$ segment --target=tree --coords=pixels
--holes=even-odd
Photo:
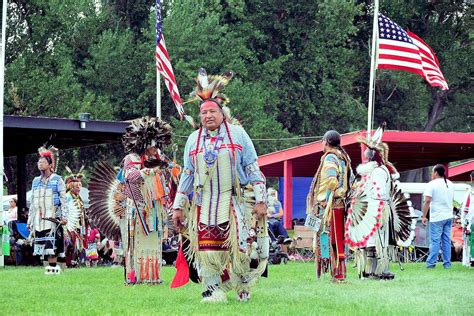
[[[74,117],[80,112],[89,111],[96,117],[111,118],[110,106],[99,106],[107,101],[98,96],[92,91],[86,91],[77,76],[77,68],[80,63],[79,45],[88,34],[82,31],[94,29],[100,19],[90,1],[83,0],[79,1],[66,0],[68,1],[50,0],[52,1],[12,1],[10,5],[9,18],[6,75],[6,112],[15,114],[70,117]]]
[[[342,132],[350,131],[362,127],[366,111],[359,97],[354,96],[354,87],[359,71],[357,63],[360,59],[359,52],[354,51],[351,39],[357,30],[354,24],[356,17],[361,13],[359,7],[350,2],[332,1],[318,2],[254,1],[252,7],[249,3],[248,14],[253,26],[261,31],[251,44],[260,62],[266,62],[284,57],[286,59],[281,66],[282,75],[276,83],[278,93],[277,104],[279,121],[292,132],[305,135],[320,135],[327,129],[335,128]]]
[[[210,75],[232,70],[236,75],[224,92],[230,97],[233,114],[241,120],[253,139],[276,139],[285,137],[322,135],[326,129],[337,128],[341,133],[365,128],[369,78],[369,41],[371,33],[371,1],[329,1],[237,0],[162,1],[163,30],[183,101],[193,89],[198,67],[205,67]],[[81,112],[90,112],[94,119],[126,120],[154,113],[156,92],[154,51],[155,47],[155,2],[151,0],[120,1],[60,0],[10,0],[7,41],[5,114],[75,117]],[[376,83],[375,124],[386,120],[390,129],[414,130],[472,131],[473,104],[472,77],[472,7],[462,0],[444,1],[411,1],[382,2],[381,11],[402,26],[411,30],[425,40],[436,52],[450,89],[447,93],[428,86],[419,76],[409,73],[379,70]],[[175,141],[181,146],[192,130],[188,124],[177,120],[177,113],[166,88],[161,84],[163,117],[175,127]],[[255,141],[259,154],[302,144],[303,140],[275,141]],[[88,149],[63,158],[87,163]],[[197,105],[185,104],[186,112],[197,118]]]
[[[274,83],[266,81],[270,77],[259,77],[264,71],[271,72],[267,68],[277,66],[275,63],[259,64],[247,43],[252,35],[251,25],[243,19],[243,1],[233,1],[223,5],[220,1],[211,0],[194,2],[184,1],[174,1],[164,22],[164,31],[168,49],[171,55],[181,93],[194,90],[194,80],[200,67],[205,67],[209,74],[218,74],[230,70],[235,73],[235,77],[224,92],[231,98],[230,106],[234,114],[245,126],[252,138],[262,137],[275,138],[289,135],[277,121],[275,111],[267,111],[268,108],[273,108],[273,95],[268,88]],[[281,143],[256,143],[257,150],[262,153],[281,148]],[[173,120],[177,134],[186,135],[190,134],[190,129]],[[167,96],[165,109],[167,113],[177,113]],[[191,104],[186,104],[185,109],[196,117],[197,107]]]

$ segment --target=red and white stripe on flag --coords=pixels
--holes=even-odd
[[[156,50],[155,48],[156,66],[164,80],[165,84],[178,111],[181,120],[184,115],[183,103],[181,99],[171,63],[166,47],[165,42],[162,31],[161,1],[162,0],[156,0]]]
[[[163,78],[166,86],[177,109],[181,119],[182,119],[184,114],[184,110],[182,106],[182,101],[178,89],[172,66],[170,60],[166,47],[164,38],[162,33],[159,40],[157,43],[155,54],[156,60],[156,66],[158,70]]]
[[[378,20],[378,69],[383,69],[400,70],[415,73],[421,76],[432,86],[437,86],[444,90],[448,90],[448,85],[440,69],[439,63],[432,49],[422,40],[418,36],[411,32],[407,32],[388,18],[380,14]]]

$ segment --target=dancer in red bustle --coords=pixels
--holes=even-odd
[[[185,226],[189,244],[184,247],[188,259],[196,270],[204,289],[202,302],[227,302],[226,290],[236,290],[239,301],[247,301],[250,297],[250,288],[266,270],[268,259],[269,243],[266,219],[266,193],[265,180],[258,166],[256,152],[250,138],[243,128],[231,117],[228,109],[225,105],[229,100],[219,92],[231,79],[232,73],[227,73],[222,76],[210,76],[201,68],[196,79],[197,85],[192,97],[200,102],[200,111],[201,127],[189,136],[184,151],[184,166],[173,208],[173,219],[177,227]],[[191,192],[193,195],[190,208],[186,208]]]
[[[32,183],[32,194],[27,225],[29,229],[34,231],[34,250],[33,255],[38,255],[42,257],[48,257],[48,266],[45,267],[45,274],[59,274],[61,270],[57,263],[57,256],[64,257],[64,238],[62,225],[67,224],[68,209],[66,199],[66,187],[62,178],[55,173],[57,165],[57,149],[51,146],[47,150],[44,146],[39,149],[38,169],[42,174],[35,178]]]

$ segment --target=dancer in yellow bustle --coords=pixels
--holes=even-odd
[[[307,211],[308,217],[314,217],[316,221],[320,223],[319,227],[314,227],[315,231],[313,240],[317,270],[317,277],[320,278],[321,274],[330,271],[334,282],[344,282],[346,275],[344,235],[345,198],[350,186],[350,179],[352,175],[350,158],[340,144],[340,135],[336,130],[332,130],[325,133],[323,140],[324,152],[318,169],[313,180],[307,199]]]
[[[245,130],[234,121],[225,105],[228,99],[218,91],[225,86],[232,77],[232,73],[227,73],[222,76],[208,76],[202,67],[196,80],[197,86],[192,97],[200,102],[200,117],[202,126],[188,137],[184,152],[184,166],[173,208],[173,219],[177,227],[186,226],[186,233],[189,238],[189,246],[185,250],[188,260],[193,263],[204,289],[202,302],[225,302],[227,297],[225,292],[232,289],[236,290],[239,301],[247,301],[250,297],[250,288],[266,270],[269,247],[266,218],[266,194],[265,179],[260,171],[257,161],[257,155],[252,142]],[[184,212],[190,193],[193,193],[190,211]]]
[[[144,117],[132,121],[123,138],[124,147],[127,154],[122,162],[122,168],[118,175],[113,168],[105,163],[99,163],[91,177],[89,186],[91,197],[91,204],[89,213],[91,220],[110,239],[116,239],[119,234],[123,243],[125,262],[125,284],[135,284],[139,283],[152,284],[162,283],[161,276],[163,228],[167,218],[166,207],[168,196],[173,193],[168,191],[166,183],[174,180],[168,168],[171,162],[162,152],[163,148],[171,142],[171,126],[157,118]]]

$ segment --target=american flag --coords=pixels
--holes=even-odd
[[[437,86],[444,90],[448,90],[448,85],[440,69],[439,63],[432,49],[422,40],[418,36],[411,32],[403,30],[401,27],[383,15],[379,14],[378,21],[379,30],[378,35],[378,69],[383,69],[400,70],[415,73],[421,76],[432,86]]]
[[[184,115],[183,103],[180,96],[170,60],[166,47],[165,42],[162,31],[161,3],[161,0],[156,0],[156,48],[155,52],[156,62],[156,66],[161,75],[164,79],[165,84],[177,109],[181,120]]]

